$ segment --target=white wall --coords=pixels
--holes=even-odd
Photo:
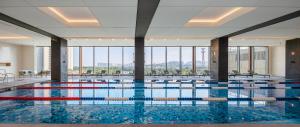
[[[18,75],[19,70],[31,70],[36,71],[36,58],[35,47],[33,46],[25,46],[12,44],[0,42],[0,62],[10,62],[11,64],[11,66],[0,66],[0,69],[4,69],[9,73],[13,73],[17,75]]]
[[[272,46],[268,49],[270,49],[270,57],[269,55],[270,60],[270,64],[269,69],[270,69],[270,73],[275,76],[285,76],[285,45],[281,46]]]
[[[21,64],[20,69],[27,70],[31,70],[35,72],[36,74],[36,70],[37,70],[35,66],[36,64],[35,47],[33,46],[23,46],[21,47],[22,49],[22,66]]]
[[[11,66],[0,66],[0,69],[5,69],[7,73],[12,73],[17,74],[19,68],[21,64],[19,63],[22,61],[21,58],[21,46],[10,44],[0,42],[0,62],[7,62],[11,63]]]

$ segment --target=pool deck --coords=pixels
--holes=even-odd
[[[37,83],[40,82],[47,81],[50,79],[48,78],[26,78],[22,79],[17,79],[14,81],[6,82],[2,83],[1,81],[0,86],[0,90],[3,90],[19,86],[27,84]]]
[[[171,127],[169,126],[176,127],[242,127],[240,126],[247,127],[300,127],[300,123],[299,125],[297,124],[0,124],[0,127]]]

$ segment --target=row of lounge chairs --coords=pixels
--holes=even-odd
[[[200,76],[206,77],[210,75],[210,72],[207,70],[205,70],[200,74],[190,72],[190,73],[183,75],[180,71],[176,71],[176,73],[171,73],[166,70],[162,73],[158,73],[154,70],[152,70],[150,74],[146,74],[146,76],[155,76],[153,77],[160,76],[165,76],[169,77],[178,76],[188,76],[186,77],[193,76],[197,76],[202,77]],[[100,73],[96,73],[94,74],[93,75],[92,70],[87,70],[86,72],[79,75],[80,76],[84,78],[86,78],[92,76],[100,77],[107,76],[134,76],[134,74],[132,73],[126,74],[122,74],[121,71],[117,70],[115,73],[111,74],[107,74],[106,71],[107,70],[101,70]]]
[[[182,74],[180,70],[176,70],[176,73],[170,73],[170,72],[166,70],[162,73],[158,73],[154,70],[153,69],[149,75],[148,73],[148,76],[173,76],[171,77],[176,76],[188,76],[186,77],[193,76],[200,76],[198,77],[204,76],[202,77],[210,76],[210,72],[207,70],[205,70],[199,74],[197,73],[195,73],[191,71],[187,74]],[[147,76],[147,74],[145,75]]]
[[[238,73],[240,72],[236,70],[232,70],[231,74],[230,72],[228,76],[231,77],[235,77],[233,78],[238,77],[250,77],[259,76],[266,77],[270,78],[272,76],[269,74],[259,74],[252,71],[248,71],[248,73]]]
[[[146,74],[146,76],[155,76],[153,77],[162,76],[172,77],[175,76],[185,76],[190,77],[188,76],[201,77],[205,77],[210,76],[210,71],[206,70],[202,71],[200,74],[196,73],[193,73],[192,71],[187,74],[180,74],[182,73],[178,70],[176,70],[176,73],[171,73],[168,71],[166,70],[162,72],[164,73],[158,73],[154,70],[152,70],[151,73]],[[79,76],[85,77],[92,76],[96,76],[100,77],[105,76],[134,76],[134,74],[121,74],[121,71],[119,70],[112,74],[108,74],[107,75],[106,70],[101,70],[100,73],[96,73],[94,74],[93,75],[92,70],[87,70],[86,73],[83,73]],[[237,71],[238,70],[233,70],[232,73],[229,73],[229,77],[246,77],[261,76],[270,78],[272,76],[269,74],[260,74],[248,71],[250,72],[248,73],[242,73],[242,74]]]

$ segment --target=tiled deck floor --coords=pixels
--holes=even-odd
[[[26,84],[36,83],[39,82],[47,81],[50,79],[48,78],[24,78],[20,79],[16,79],[15,81],[5,82],[3,83],[2,81],[0,84],[0,89],[4,89],[18,86]]]

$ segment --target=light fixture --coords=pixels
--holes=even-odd
[[[241,7],[237,7],[233,9],[219,17],[215,19],[193,19],[189,20],[189,23],[215,23],[219,22],[225,18],[237,12],[243,8]]]
[[[295,52],[293,50],[291,53],[292,56],[295,56]]]
[[[49,7],[47,8],[59,17],[65,21],[69,23],[97,23],[99,22],[95,19],[70,19],[65,16],[58,10],[53,7]]]
[[[80,27],[95,27],[100,26],[100,22],[95,17],[89,9],[90,8],[84,7],[39,7],[40,10],[45,13],[53,17],[59,21],[69,26]]]
[[[8,40],[21,39],[30,39],[30,37],[26,36],[0,36],[0,39],[3,40]]]
[[[187,21],[188,22],[184,25],[187,27],[214,27],[219,26],[236,18],[252,11],[256,9],[253,7],[232,7],[234,8],[222,7],[218,8],[212,7],[208,7],[208,8],[201,12],[201,14],[194,17]],[[202,16],[210,16],[215,14],[213,13],[219,13],[220,11],[220,9],[225,11],[221,14],[220,15],[213,18],[208,18]]]

